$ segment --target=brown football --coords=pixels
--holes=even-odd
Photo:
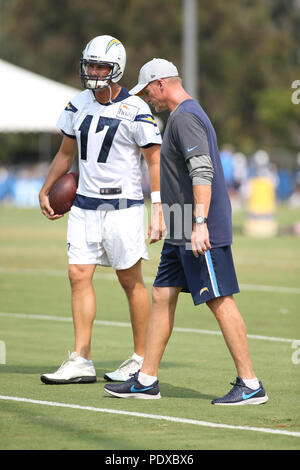
[[[78,184],[78,180],[79,176],[78,172],[71,172],[66,174],[59,178],[52,188],[49,194],[49,200],[51,208],[54,210],[55,214],[64,214],[69,211],[74,201]]]

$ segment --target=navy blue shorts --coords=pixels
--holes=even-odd
[[[179,246],[165,242],[161,254],[161,258],[156,277],[153,285],[157,287],[182,287],[182,292],[190,292],[195,305],[203,303],[214,298],[230,295],[240,292],[237,280],[230,246],[213,248],[197,258],[193,254],[192,250],[187,250],[185,245]]]

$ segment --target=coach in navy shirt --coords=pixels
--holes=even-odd
[[[168,120],[161,149],[161,196],[165,210],[165,218],[169,230],[166,238],[170,244],[182,245],[191,240],[192,226],[192,220],[190,216],[189,207],[195,209],[193,187],[197,185],[203,186],[211,184],[211,198],[209,208],[207,212],[207,222],[211,247],[229,246],[232,242],[231,207],[227,191],[222,167],[218,151],[214,129],[207,116],[197,101],[190,99],[186,99],[175,108]],[[167,209],[174,208],[174,218],[175,218],[177,204],[183,216],[182,223],[182,231],[180,235],[180,220],[175,220],[177,227],[171,227],[169,222],[172,211]],[[188,216],[184,217],[186,211]]]
[[[177,69],[172,63],[162,59],[153,59],[141,68],[138,84],[129,93],[134,94],[143,94],[146,101],[158,112],[167,110],[171,112],[166,127],[161,148],[160,173],[161,200],[167,231],[156,278],[153,287],[153,303],[144,362],[140,372],[123,384],[106,385],[105,390],[112,395],[125,397],[130,396],[141,398],[161,398],[157,378],[159,364],[172,331],[179,292],[190,292],[195,305],[206,303],[216,317],[235,364],[238,373],[232,389],[224,397],[213,399],[212,404],[220,405],[261,404],[268,400],[266,392],[254,373],[247,342],[245,325],[232,294],[239,292],[231,250],[232,236],[231,208],[218,148],[216,135],[212,123],[198,102],[191,97],[183,88]]]

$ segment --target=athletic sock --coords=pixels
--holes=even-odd
[[[157,382],[157,377],[153,376],[151,376],[147,374],[140,372],[139,371],[138,380],[142,385],[147,386],[152,385],[156,380]]]
[[[87,359],[79,354],[75,352],[73,352],[70,356],[71,358],[71,356],[76,359],[82,362],[92,362],[92,361]]]
[[[259,388],[259,386],[260,386],[257,378],[256,377],[252,379],[242,379],[246,386],[251,389],[255,390]]]
[[[138,355],[134,352],[131,357],[133,357],[131,358],[139,362],[143,360],[144,359],[143,357]]]
[[[92,361],[90,358],[89,360],[85,358],[82,356],[78,356],[77,360],[78,359],[80,359],[81,362],[91,364],[92,362]]]

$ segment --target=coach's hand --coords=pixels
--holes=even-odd
[[[193,227],[193,231],[191,237],[191,245],[193,253],[195,257],[199,257],[199,254],[202,255],[207,251],[211,249],[211,245],[209,239],[209,234],[208,229],[206,224],[201,225],[194,223]]]

